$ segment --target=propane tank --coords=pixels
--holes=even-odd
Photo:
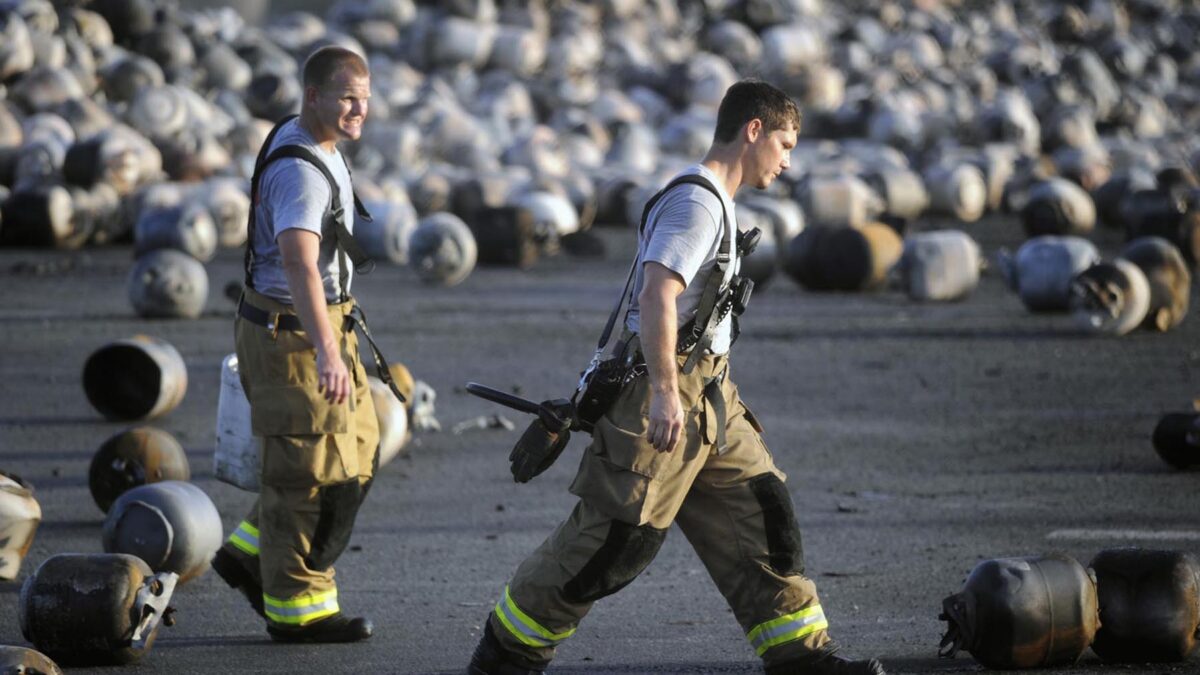
[[[220,516],[211,500],[198,486],[182,481],[164,481],[136,487],[124,493],[114,502],[104,523],[103,544],[106,552],[135,554],[157,572],[173,572],[179,575],[180,584],[203,574],[222,542],[223,531]]]
[[[906,169],[885,168],[865,176],[867,181],[883,199],[886,206],[885,211],[886,215],[908,221],[918,218],[929,205],[929,196],[921,176],[914,172]]]
[[[903,287],[911,299],[926,301],[938,301],[957,300],[971,293],[978,285],[982,260],[978,244],[966,233],[955,230],[946,230],[920,233],[909,237],[905,240],[903,253],[898,267]]]
[[[126,491],[141,485],[167,480],[189,480],[190,468],[184,449],[172,435],[156,428],[146,426],[126,430],[111,437],[102,444],[93,457],[89,470],[89,488],[95,502],[101,510],[107,512],[113,501]]]
[[[249,402],[241,383],[238,367],[237,354],[229,354],[223,359],[217,411],[216,437],[214,455],[214,474],[217,479],[245,490],[255,492],[260,491],[261,459],[259,442],[252,432]]]
[[[966,580],[963,590],[944,599],[941,619],[948,622],[948,629],[940,645],[942,656],[952,657],[960,650],[966,650],[985,667],[999,669],[1041,667],[1075,662],[1092,642],[1100,623],[1095,581],[1077,560],[1063,554],[1052,554],[1047,556],[985,560],[977,565]]]
[[[1194,413],[1170,413],[1161,418],[1154,430],[1152,440],[1155,450],[1162,459],[1176,469],[1187,469],[1200,464],[1200,414]]]
[[[1110,263],[1099,263],[1082,272],[1072,281],[1069,304],[1078,326],[1086,333],[1119,335],[1125,335],[1142,323],[1149,309],[1150,295],[1149,286],[1145,276],[1137,266],[1119,258]]]
[[[135,556],[120,554],[59,554],[45,560],[23,584],[19,597],[21,633],[41,652],[65,665],[106,665],[131,663],[142,657],[152,646],[161,622],[172,625],[169,605],[178,577],[172,572],[154,574],[146,563]]]
[[[40,507],[33,495],[33,486],[14,474],[0,471],[0,544],[0,579],[12,580],[17,577],[21,564],[31,545],[42,516]]]
[[[1142,237],[1130,242],[1122,251],[1119,257],[1138,266],[1146,276],[1150,292],[1150,304],[1143,326],[1164,332],[1178,325],[1187,314],[1190,298],[1191,274],[1179,250],[1171,243],[1159,237]]]
[[[1193,652],[1200,634],[1200,563],[1194,555],[1185,552],[1120,548],[1103,550],[1088,564],[1096,578],[1102,624],[1091,647],[1106,662],[1166,662],[1183,661]]]
[[[63,675],[63,672],[53,660],[38,651],[24,647],[4,645],[0,647],[0,672],[9,675]]]
[[[829,226],[846,226],[857,227],[867,224],[884,212],[885,206],[883,201],[864,181],[853,175],[834,175],[832,176],[813,176],[806,183],[800,194],[804,214],[813,224]]]
[[[208,278],[204,266],[192,256],[172,249],[157,249],[138,257],[130,273],[128,287],[130,301],[139,316],[149,318],[198,318],[204,308],[208,291]]]
[[[883,284],[889,271],[900,258],[903,244],[896,232],[886,225],[873,223],[860,228],[816,226],[808,227],[790,242],[785,269],[796,281],[809,290],[830,290],[853,291],[873,289]]]
[[[1095,229],[1096,211],[1091,195],[1078,185],[1068,180],[1056,177],[1039,182],[1030,189],[1027,202],[1022,212],[1024,228],[1029,237],[1045,235],[1076,235],[1085,234]]]
[[[524,270],[530,267],[538,260],[540,249],[533,214],[526,209],[512,206],[481,208],[470,222],[471,231],[477,242],[479,264],[514,266]]]
[[[205,204],[195,200],[172,207],[149,209],[141,214],[134,226],[135,255],[139,256],[160,249],[169,249],[183,252],[202,262],[209,262],[217,251],[219,240],[217,225]]]
[[[400,454],[410,437],[408,419],[408,410],[383,381],[373,376],[367,376],[378,422],[380,439],[379,444],[379,467],[387,464]]]
[[[974,222],[982,216],[987,204],[988,192],[982,171],[974,165],[964,163],[955,165],[951,164],[941,164],[933,166],[926,171],[923,178],[929,192],[929,212],[954,217],[963,222]]]
[[[476,242],[467,225],[458,217],[448,212],[438,212],[421,219],[409,242],[409,253],[410,263],[422,281],[447,286],[454,286],[466,279],[475,266],[477,255]]]
[[[998,265],[1008,286],[1018,293],[1024,305],[1031,311],[1062,311],[1068,309],[1069,305],[1071,283],[1075,276],[1100,261],[1099,253],[1094,244],[1080,237],[1059,237],[1047,235],[1028,240],[1019,248],[1015,257],[1003,250],[998,257]]]
[[[91,354],[85,364],[83,374],[83,385],[89,402],[109,420],[129,420],[148,419],[162,415],[173,409],[182,401],[187,389],[187,370],[179,353],[169,342],[142,334],[103,346]]]

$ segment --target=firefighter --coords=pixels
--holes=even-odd
[[[762,428],[741,399],[730,375],[728,353],[736,331],[734,318],[747,301],[750,287],[738,273],[737,227],[732,197],[742,185],[765,189],[788,167],[801,122],[798,108],[782,91],[762,81],[746,80],[731,86],[720,105],[713,145],[701,162],[687,169],[654,197],[644,213],[625,328],[612,353],[624,354],[629,367],[607,412],[597,419],[571,490],[579,499],[572,513],[520,567],[500,594],[467,670],[470,675],[523,675],[543,673],[562,641],[572,636],[594,602],[628,585],[655,557],[672,522],[679,525],[728,602],[751,645],[770,675],[885,675],[878,660],[850,661],[837,655],[814,583],[805,575],[800,535],[783,473],[775,465],[760,435]],[[547,468],[545,457],[521,457],[547,445],[518,443],[512,456],[518,482]],[[520,467],[537,467],[522,476]]]
[[[372,636],[370,620],[342,614],[332,565],[347,543],[359,507],[371,483],[378,458],[379,430],[354,326],[360,314],[349,292],[354,269],[365,271],[363,256],[351,233],[357,204],[348,165],[337,148],[338,141],[359,139],[368,110],[370,83],[366,62],[351,50],[325,46],[312,54],[303,65],[304,96],[301,113],[276,124],[260,153],[252,181],[245,284],[234,326],[240,377],[250,404],[252,431],[262,439],[261,495],[254,506],[213,558],[212,567],[229,585],[242,591],[266,622],[269,635],[280,642],[356,642]]]

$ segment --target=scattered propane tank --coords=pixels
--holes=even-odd
[[[1002,249],[997,258],[998,266],[1009,288],[1018,293],[1022,302],[1030,311],[1041,312],[1066,311],[1070,305],[1072,282],[1078,274],[1101,261],[1097,247],[1085,238],[1071,236],[1061,237],[1046,235],[1028,240],[1018,250],[1015,257]]]
[[[113,501],[128,490],[141,485],[168,480],[186,481],[190,479],[190,468],[184,449],[172,435],[155,427],[141,426],[120,432],[107,439],[94,454],[89,467],[88,479],[89,489],[96,504],[102,511],[107,512]]]
[[[1077,275],[1072,281],[1069,304],[1077,326],[1082,331],[1089,334],[1122,336],[1137,328],[1145,319],[1150,306],[1150,289],[1145,274],[1131,262],[1118,258],[1111,262],[1095,264]]]
[[[1168,413],[1159,420],[1152,434],[1152,444],[1158,455],[1170,466],[1182,470],[1200,466],[1200,413],[1194,412]]]
[[[59,663],[70,666],[118,665],[136,662],[151,649],[161,624],[174,624],[170,603],[178,578],[174,572],[153,573],[148,565],[136,556],[121,554],[58,554],[45,560],[22,585],[19,602],[19,620],[22,633],[38,650]]]
[[[1105,661],[1111,663],[1177,662],[1186,660],[1194,651],[1200,635],[1200,561],[1190,552],[1119,548],[1101,551],[1088,563],[1097,581],[1101,625],[1092,644],[1092,650]]]
[[[33,486],[15,474],[0,471],[0,580],[13,580],[17,578],[21,565],[31,546],[42,516],[41,508],[33,494]]]
[[[55,662],[45,655],[36,650],[24,647],[7,645],[0,645],[0,672],[16,675],[63,675],[63,672]]]
[[[143,485],[123,493],[111,506],[104,524],[102,540],[106,552],[132,554],[146,562],[154,572],[172,572],[179,575],[179,582],[184,583],[204,573],[222,541],[223,532],[219,513],[209,497],[197,486],[187,482],[171,480]]]
[[[137,335],[104,345],[91,354],[85,363],[82,377],[85,394],[94,408],[108,419],[130,421],[155,418],[170,412],[183,400],[187,389],[187,369],[179,352],[168,341],[145,335]]]
[[[911,299],[921,301],[952,301],[964,298],[978,286],[983,261],[978,244],[966,233],[955,230],[945,230],[919,233],[906,237],[902,256],[897,266],[901,286]]]
[[[952,657],[959,651],[966,650],[985,668],[1002,669],[1048,667],[1074,663],[1091,644],[1100,626],[1100,613],[1095,579],[1080,563],[1063,553],[1043,556],[984,560],[972,570],[961,591],[946,598],[940,618],[949,624],[940,644],[941,655]]]

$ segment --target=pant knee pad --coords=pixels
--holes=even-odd
[[[654,528],[648,525],[636,526],[614,520],[605,541],[575,577],[564,586],[563,595],[569,602],[576,603],[592,602],[618,591],[633,581],[651,562],[665,540],[667,530]]]
[[[790,496],[784,483],[774,474],[763,474],[749,480],[749,486],[762,510],[767,542],[770,565],[775,572],[783,576],[802,575],[805,570],[801,536]]]

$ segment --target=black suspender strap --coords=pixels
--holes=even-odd
[[[705,311],[705,299],[709,294],[709,287],[715,283],[712,300],[707,303],[711,306],[707,313],[714,314],[716,296],[731,259],[732,243],[728,223],[728,214],[724,212],[724,202],[715,186],[707,179],[697,174],[687,174],[675,178],[647,201],[642,213],[639,225],[638,252],[633,261],[623,288],[601,334],[592,360],[580,379],[577,392],[583,390],[591,373],[599,363],[604,349],[607,345],[620,312],[621,307],[632,300],[632,282],[641,258],[640,249],[650,212],[666,193],[678,186],[687,184],[700,186],[715,195],[723,206],[723,234],[717,255],[717,264],[707,282],[706,289],[697,312],[697,318]],[[702,352],[708,345],[700,348],[698,341],[693,353]],[[694,361],[691,367],[686,366],[683,372],[688,373],[694,366]],[[705,321],[706,327],[712,321]]]
[[[342,206],[339,186],[331,172],[321,159],[308,148],[297,145],[284,145],[265,155],[278,131],[285,123],[297,117],[293,115],[283,119],[272,130],[259,153],[251,183],[251,211],[248,223],[248,236],[246,256],[246,285],[251,288],[251,272],[254,219],[254,208],[257,203],[260,178],[268,166],[279,159],[292,158],[308,162],[320,171],[330,186],[331,193],[330,216],[333,220],[335,241],[339,268],[339,284],[342,300],[349,299],[348,284],[349,278],[345,258],[349,256],[358,274],[367,274],[374,269],[374,262],[366,253],[347,227],[346,214]],[[367,221],[371,221],[371,216],[356,194],[352,191],[356,213]],[[343,155],[348,174],[351,168]]]

